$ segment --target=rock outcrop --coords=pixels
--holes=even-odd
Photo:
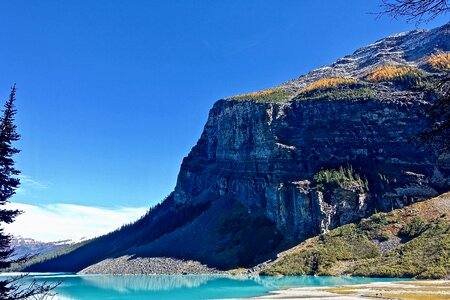
[[[268,95],[260,102],[256,93],[220,100],[212,108],[201,138],[182,164],[174,196],[177,203],[193,203],[203,200],[205,193],[233,197],[252,211],[263,210],[267,216],[287,238],[301,239],[359,219],[377,210],[386,211],[437,195],[439,191],[449,190],[450,156],[430,147],[421,147],[413,138],[427,127],[426,111],[434,100],[435,96],[424,89],[413,89],[397,86],[391,82],[379,82],[365,84],[372,92],[370,97],[359,95],[332,101],[325,96],[321,99],[302,98],[301,91],[309,84],[322,78],[341,77],[362,79],[377,67],[387,65],[417,67],[424,66],[426,58],[436,52],[450,50],[450,24],[440,28],[430,31],[416,31],[387,38],[367,47],[361,49],[329,66],[320,69],[275,88],[290,91],[290,98],[280,103],[276,97],[273,103]],[[365,193],[349,189],[336,189],[331,197],[326,198],[312,186],[310,180],[315,173],[324,168],[334,168],[350,164],[369,180],[369,191]]]
[[[341,214],[339,221],[325,219],[334,217],[327,213],[329,205],[320,193],[315,192],[308,181],[318,170],[350,164],[368,178],[371,185],[370,197],[351,190],[339,190],[333,197],[336,204],[348,207],[348,213],[361,217],[376,209],[387,210],[437,195],[438,191],[446,186],[434,181],[433,177],[448,178],[449,162],[446,157],[431,149],[420,147],[409,140],[426,127],[426,121],[423,115],[425,99],[410,100],[370,100],[293,102],[288,104],[266,104],[222,100],[215,104],[201,138],[182,165],[174,195],[176,203],[193,203],[204,200],[203,195],[212,193],[221,196],[230,195],[254,211],[262,209],[284,234],[291,237],[302,237],[316,233],[332,224],[343,225],[356,219]],[[378,177],[386,177],[384,181]]]

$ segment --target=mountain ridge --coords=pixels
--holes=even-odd
[[[384,64],[389,65],[408,65],[416,67],[424,61],[410,59],[416,56],[412,54],[418,47],[422,57],[432,54],[435,50],[450,51],[450,46],[448,40],[450,33],[450,22],[439,27],[430,30],[418,29],[393,35],[380,39],[369,45],[360,48],[329,65],[325,65],[295,79],[288,81],[278,86],[294,86],[300,89],[314,81],[324,77],[338,77],[342,76],[361,77],[367,74],[368,70]],[[435,46],[436,48],[427,46],[420,48],[423,44],[430,45],[429,40],[436,40],[440,40]],[[348,64],[354,67],[349,69]],[[353,69],[353,73],[347,71]],[[362,69],[358,68],[362,66]]]
[[[31,238],[27,238],[20,236],[13,236],[11,240],[11,244],[14,251],[12,259],[18,259],[24,257],[40,255],[52,252],[68,247],[77,242],[69,239],[67,240],[62,240],[50,242],[44,242],[36,240]]]
[[[443,60],[447,59],[450,48],[450,23],[429,31],[417,31],[389,37],[354,52],[353,58],[362,57],[358,62],[349,55],[327,67],[323,67],[269,90],[235,96],[217,101],[212,108],[200,139],[182,163],[174,192],[135,223],[123,227],[107,235],[82,243],[62,252],[42,257],[30,263],[24,270],[31,271],[62,271],[77,272],[91,265],[112,257],[168,257],[197,260],[211,267],[226,269],[251,266],[275,257],[277,253],[311,237],[369,216],[378,211],[388,211],[436,196],[450,189],[450,155],[437,149],[421,147],[410,139],[427,127],[429,120],[424,112],[438,97],[429,87],[429,83],[445,75],[449,70],[430,70],[428,62],[433,55],[441,55]]]

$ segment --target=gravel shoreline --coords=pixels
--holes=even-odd
[[[225,272],[209,267],[197,261],[160,257],[145,258],[126,256],[122,256],[122,257],[104,260],[96,264],[90,266],[77,273],[80,274],[101,274],[124,275],[158,275],[171,274],[175,275],[186,274],[224,274]]]
[[[283,289],[271,292],[267,295],[242,299],[239,300],[253,300],[288,299],[293,300],[298,299],[321,300],[345,300],[378,299],[440,299],[450,299],[450,280],[430,280],[428,281],[392,282],[380,282],[364,284],[335,287],[307,287]]]

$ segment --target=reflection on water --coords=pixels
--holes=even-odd
[[[84,275],[41,274],[32,276],[28,280],[35,279],[39,281],[56,282],[64,280],[57,290],[59,299],[69,300],[94,299],[156,299],[160,300],[179,299],[217,299],[247,297],[262,295],[270,291],[288,287],[321,286],[332,286],[364,283],[378,281],[391,281],[396,279],[357,278],[345,277],[325,277],[303,276],[271,277],[244,276],[208,275],[151,275],[147,276],[133,275],[124,276],[102,275]]]
[[[120,276],[105,276],[95,276],[83,277],[82,279],[85,283],[104,289],[113,289],[120,292],[143,291],[159,291],[170,290],[180,288],[194,288],[206,283],[208,281],[212,280],[216,277],[220,277],[216,275],[189,275],[179,276],[175,275],[171,276],[155,276],[157,275],[149,276],[140,275]]]

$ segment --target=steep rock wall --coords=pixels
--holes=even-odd
[[[388,210],[436,195],[439,190],[448,188],[449,159],[431,149],[420,147],[410,139],[426,127],[426,121],[422,113],[428,104],[425,94],[397,94],[390,99],[383,97],[376,100],[326,101],[322,100],[296,101],[286,104],[255,103],[250,101],[218,101],[212,109],[200,140],[183,162],[174,194],[175,202],[186,203],[204,201],[206,193],[231,196],[243,204],[251,211],[263,210],[287,238],[301,239],[346,223],[353,222],[375,210]],[[340,189],[332,192],[331,196],[326,197],[312,186],[309,181],[314,173],[323,168],[343,166],[348,164],[354,166],[360,174],[369,179],[370,191],[367,195],[360,191]]]

